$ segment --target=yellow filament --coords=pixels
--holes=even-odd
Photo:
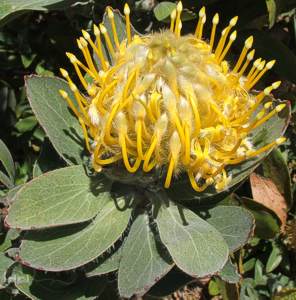
[[[62,90],[59,90],[59,92],[63,98],[64,99],[65,99],[68,105],[76,116],[78,119],[80,116],[80,115],[73,103],[72,100],[71,100],[66,92]]]
[[[82,128],[85,141],[86,147],[89,152],[91,152],[90,148],[88,135],[86,127],[84,122],[82,118],[80,117],[78,117],[79,123],[80,123]]]
[[[174,32],[174,27],[176,16],[176,9],[174,9],[171,14],[170,17],[171,18],[170,29],[171,32]]]
[[[136,123],[136,131],[137,143],[137,147],[138,155],[140,159],[143,159],[144,157],[142,146],[142,122],[141,120],[137,120]]]
[[[261,58],[258,59],[254,61],[256,62],[254,62],[252,67],[247,76],[248,81],[250,81],[250,77],[251,79],[254,75],[255,77],[258,72],[258,67],[260,66],[261,62]]]
[[[205,15],[205,7],[202,7],[199,12],[199,19],[195,30],[195,34],[194,34],[197,38],[200,31],[200,28],[203,18]]]
[[[82,38],[81,37],[79,42],[81,46],[81,50],[82,52],[86,62],[89,68],[94,74],[97,73],[96,67],[95,67],[90,53],[87,45],[88,45],[85,39]]]
[[[197,38],[201,39],[203,34],[203,28],[206,21],[206,16],[204,16],[202,20],[197,34]]]
[[[249,54],[251,55],[249,56],[248,54],[248,58],[241,69],[238,74],[240,78],[242,76],[252,60],[255,53],[255,50],[252,50]]]
[[[194,177],[192,171],[187,171],[190,182],[192,186],[195,191],[200,192],[204,191],[209,185],[209,184],[213,182],[211,179],[207,181],[200,187],[198,186]]]
[[[269,150],[275,146],[280,144],[284,142],[285,142],[286,139],[284,138],[280,138],[275,141],[262,147],[257,150],[253,151],[254,150],[249,150],[246,154],[248,158],[250,158],[261,154]]]
[[[183,8],[182,6],[182,2],[180,0],[177,5],[176,12],[176,16],[175,29],[174,27],[175,34],[178,34],[179,26],[181,17],[181,13]]]
[[[157,144],[157,138],[154,134],[153,140],[152,138],[152,142],[149,148],[145,154],[144,158],[143,169],[145,172],[149,172],[150,168],[149,167],[149,163],[152,155],[154,151]]]
[[[124,11],[126,22],[126,28],[127,40],[128,44],[130,44],[132,39],[131,37],[131,33],[130,16],[130,10],[128,4],[126,3],[124,7]]]
[[[175,162],[173,156],[171,156],[168,169],[166,177],[164,186],[165,188],[169,188],[171,183],[172,176],[175,164]]]
[[[267,121],[273,116],[280,111],[279,108],[281,108],[281,110],[286,106],[285,104],[281,104],[278,106],[269,113],[256,122],[253,126],[249,126],[253,128],[249,128],[249,130],[252,129],[254,129],[261,125]]]
[[[117,80],[114,81],[104,89],[101,93],[96,96],[93,101],[97,106],[99,110],[103,115],[107,113],[107,110],[105,109],[103,104],[105,96],[116,86],[117,82]]]
[[[121,159],[122,157],[122,155],[120,154],[116,154],[118,155],[115,155],[111,157],[106,159],[102,159],[97,157],[95,157],[95,161],[100,165],[106,165],[111,164]]]
[[[101,36],[99,28],[94,24],[94,33],[96,37],[97,47],[94,47],[94,51],[95,51],[97,55],[100,60],[102,67],[103,70],[106,71],[108,69],[105,58],[103,53],[102,48]]]
[[[117,48],[118,50],[120,46],[120,45],[117,33],[114,17],[114,12],[113,14],[112,8],[108,7],[107,8],[108,18],[109,18],[111,25],[114,41]]]
[[[113,144],[117,142],[117,140],[111,136],[111,129],[113,120],[117,112],[118,106],[119,108],[119,103],[116,103],[113,107],[110,114],[108,119],[106,123],[105,136],[106,140],[107,138],[107,143],[108,141],[112,144],[113,142]]]
[[[219,21],[219,16],[220,15],[216,14],[213,19],[212,24],[212,26],[210,38],[210,48],[213,49],[214,45],[216,31],[217,25]]]
[[[184,148],[185,146],[184,161],[184,165],[188,165],[190,162],[190,150],[191,146],[190,133],[189,125],[187,124],[185,124],[184,127],[185,139],[185,143]]]
[[[276,61],[274,61],[269,62],[272,63],[272,65],[270,68],[267,63],[265,67],[254,79],[253,77],[253,79],[248,85],[248,87],[247,85],[248,89],[251,89],[264,75],[268,70],[270,70],[273,65],[273,64]]]
[[[138,156],[133,166],[131,166],[128,158],[127,149],[125,140],[125,136],[122,134],[120,134],[119,137],[119,141],[121,146],[122,152],[123,161],[126,168],[130,173],[135,173],[138,169],[141,163],[141,160]]]
[[[100,30],[102,33],[106,42],[108,49],[111,54],[112,57],[115,58],[115,51],[113,46],[109,35],[107,30],[103,24],[100,24]]]
[[[251,35],[245,42],[244,46],[237,62],[233,70],[233,72],[238,72],[238,71],[246,56],[248,51],[252,46],[253,42],[253,38]]]
[[[229,50],[232,44],[236,38],[236,31],[234,31],[233,34],[231,34],[230,38],[227,44],[227,45],[221,54],[218,59],[218,63],[221,63],[225,57]]]

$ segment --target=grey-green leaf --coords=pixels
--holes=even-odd
[[[12,184],[14,183],[15,172],[15,168],[14,164],[13,159],[9,150],[2,140],[0,138],[0,161],[3,165]]]
[[[158,21],[161,21],[169,17],[172,11],[176,8],[176,4],[172,2],[164,1],[160,3],[159,3],[154,7],[153,11],[155,16]]]
[[[8,269],[14,262],[13,260],[5,256],[4,253],[0,253],[0,289],[4,287],[6,282],[6,274],[8,270]]]
[[[60,79],[49,77],[30,76],[25,78],[27,95],[36,117],[48,136],[56,150],[68,164],[78,164],[82,162],[82,155],[84,148],[84,140],[81,127],[77,119],[69,109],[65,100],[60,96],[59,91],[61,89],[65,90],[69,95],[70,98],[75,99],[66,82]]]
[[[121,236],[128,224],[131,212],[131,208],[121,208],[126,204],[124,198],[119,198],[113,201],[109,201],[100,212],[93,221],[88,224],[83,224],[68,226],[40,231],[32,231],[27,233],[21,245],[20,252],[20,260],[34,268],[39,269],[43,269],[49,271],[60,271],[73,269],[83,265],[93,260],[101,255],[115,243]]]
[[[17,194],[15,200],[10,207],[6,222],[9,226],[14,228],[29,229],[52,227],[83,222],[89,220],[95,216],[111,197],[110,192],[110,182],[102,175],[92,178],[88,177],[83,166],[71,166],[46,173],[25,184]]]
[[[124,244],[120,264],[118,275],[118,285],[120,296],[129,298],[134,295],[142,295],[172,268],[173,263],[168,255],[164,246],[159,243],[151,230],[149,223],[149,219],[146,214],[138,215],[132,226],[127,239]]]
[[[157,215],[156,220],[160,235],[161,240],[167,248],[174,261],[179,268],[191,276],[200,277],[211,275],[221,270],[227,261],[229,252],[227,244],[219,232],[211,225],[194,213],[186,208],[174,205],[170,202],[169,206],[162,205]]]
[[[46,6],[52,5],[56,3],[66,1],[64,0],[28,0],[24,1],[18,0],[4,0],[6,1],[1,1],[0,6],[0,20],[2,23],[7,21],[13,17],[17,16],[24,12],[24,11],[33,10],[46,10]]]
[[[63,281],[61,277],[60,278],[54,274],[45,274],[23,266],[18,265],[14,269],[11,277],[17,289],[30,299],[35,300],[40,300],[38,299],[47,300],[88,300],[97,299],[106,287],[106,279],[104,278],[81,279],[75,282],[67,281]],[[72,276],[67,276],[68,281]]]
[[[207,213],[209,216],[206,221],[216,228],[222,235],[228,245],[230,252],[234,251],[246,244],[249,239],[252,235],[254,230],[255,225],[255,221],[251,213],[245,209],[241,207],[233,206],[218,206],[209,210]]]
[[[86,271],[86,275],[87,277],[100,276],[100,275],[109,273],[118,270],[121,257],[121,248],[114,250],[111,254],[105,254],[99,258],[92,264],[88,267]]]
[[[221,279],[229,283],[238,283],[241,277],[238,272],[236,266],[233,265],[230,259],[229,258],[227,262],[225,265],[218,275]]]

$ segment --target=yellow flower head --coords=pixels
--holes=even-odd
[[[281,138],[259,149],[254,149],[248,134],[283,109],[285,104],[274,107],[271,102],[265,103],[262,109],[258,109],[265,96],[278,87],[281,82],[276,82],[254,96],[250,91],[263,75],[274,66],[275,61],[267,62],[259,57],[251,65],[255,52],[252,48],[253,36],[247,39],[236,63],[232,69],[225,59],[233,42],[236,38],[236,32],[233,28],[237,22],[237,17],[232,18],[217,40],[216,29],[219,19],[218,13],[213,17],[209,43],[203,36],[203,28],[206,21],[206,15],[204,6],[199,13],[199,19],[194,34],[181,36],[182,23],[180,18],[183,4],[179,2],[176,8],[172,13],[170,29],[159,33],[154,33],[144,36],[132,35],[130,23],[130,8],[125,4],[124,12],[126,20],[126,39],[120,42],[114,19],[114,14],[111,8],[107,8],[107,13],[112,29],[109,34],[104,25],[94,26],[94,35],[96,43],[87,31],[82,31],[83,36],[77,42],[86,62],[81,62],[72,53],[66,53],[88,95],[80,93],[66,71],[61,70],[75,96],[78,106],[74,105],[65,90],[60,92],[80,122],[84,133],[87,149],[91,152],[94,169],[100,171],[102,167],[122,161],[129,172],[134,173],[141,167],[146,173],[158,167],[167,171],[164,183],[165,189],[170,186],[173,175],[179,172],[187,172],[193,189],[200,192],[210,185],[214,185],[218,191],[226,188],[232,177],[224,171],[227,165],[237,164],[249,158],[259,155],[286,140]],[[108,51],[114,63],[110,65],[103,50],[102,40],[107,45]],[[92,51],[101,65],[100,71],[92,58]],[[86,82],[84,74],[93,79],[92,83]]]

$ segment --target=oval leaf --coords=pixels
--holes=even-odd
[[[122,252],[122,257],[120,263],[118,275],[118,285],[120,296],[129,298],[135,294],[142,295],[172,268],[173,264],[171,260],[168,256],[165,249],[157,241],[149,225],[149,219],[146,214],[138,215],[132,226],[127,239],[124,244]]]
[[[250,238],[253,233],[255,225],[255,221],[251,213],[250,213],[245,209],[241,207],[231,206],[217,206],[207,212],[208,216],[207,221],[219,231],[225,240],[229,248],[230,252],[232,252],[243,246]]]
[[[102,175],[92,179],[86,175],[83,166],[72,166],[52,171],[40,176],[26,184],[22,188],[17,194],[15,200],[11,206],[6,221],[9,227],[24,229],[30,229],[52,227],[83,222],[89,220],[95,216],[111,197],[109,192],[110,184]]]
[[[117,199],[116,204],[112,201],[108,202],[92,222],[87,225],[66,226],[61,228],[32,232],[27,233],[20,247],[20,262],[37,269],[43,269],[49,271],[60,271],[73,269],[83,265],[93,260],[102,254],[118,240],[126,228],[128,224],[131,212],[131,208],[121,209],[119,208],[126,204],[124,199]]]
[[[59,95],[59,89],[63,89],[68,93],[70,98],[75,99],[66,82],[58,78],[46,77],[30,76],[25,78],[26,88],[28,98],[35,115],[51,141],[56,150],[67,163],[72,164],[79,164],[82,160],[82,155],[84,148],[84,140],[81,128],[78,121],[69,109],[65,100]]]
[[[214,274],[223,268],[227,260],[229,252],[226,242],[218,231],[211,225],[189,210],[180,206],[176,206],[171,203],[167,207],[163,205],[157,214],[156,221],[159,231],[161,240],[167,248],[174,261],[179,268],[191,276],[202,277]]]

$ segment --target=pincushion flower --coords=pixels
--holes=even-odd
[[[93,27],[93,37],[86,31],[82,31],[83,36],[76,41],[83,55],[84,63],[71,53],[67,54],[87,94],[80,92],[66,70],[61,69],[62,76],[66,79],[75,96],[76,105],[65,91],[60,89],[60,93],[78,119],[83,130],[86,146],[91,155],[94,169],[99,172],[102,168],[122,162],[129,173],[134,173],[141,168],[145,173],[160,168],[165,170],[164,188],[169,188],[173,177],[179,173],[186,172],[194,191],[201,192],[213,184],[217,191],[225,189],[231,181],[231,174],[226,172],[226,166],[237,164],[257,156],[284,142],[286,138],[282,137],[256,150],[249,137],[252,131],[267,121],[285,107],[285,103],[274,106],[272,102],[263,102],[266,96],[279,86],[281,82],[275,82],[258,93],[253,93],[252,89],[265,74],[275,64],[274,60],[268,62],[261,58],[255,59],[255,50],[252,49],[253,37],[247,38],[237,61],[232,65],[225,60],[238,33],[233,29],[238,20],[237,16],[232,19],[218,38],[216,31],[219,20],[218,13],[213,17],[211,33],[208,40],[203,33],[206,17],[204,6],[199,12],[199,18],[194,34],[181,35],[182,25],[181,16],[182,4],[180,1],[171,15],[171,22],[169,30],[141,36],[132,33],[130,21],[130,9],[126,3],[124,10],[126,25],[126,38],[120,42],[114,18],[114,14],[111,8],[106,8],[111,27],[110,33],[103,24]],[[113,64],[109,63],[108,57],[103,50],[103,41],[106,45]],[[86,73],[92,82],[85,80]]]

